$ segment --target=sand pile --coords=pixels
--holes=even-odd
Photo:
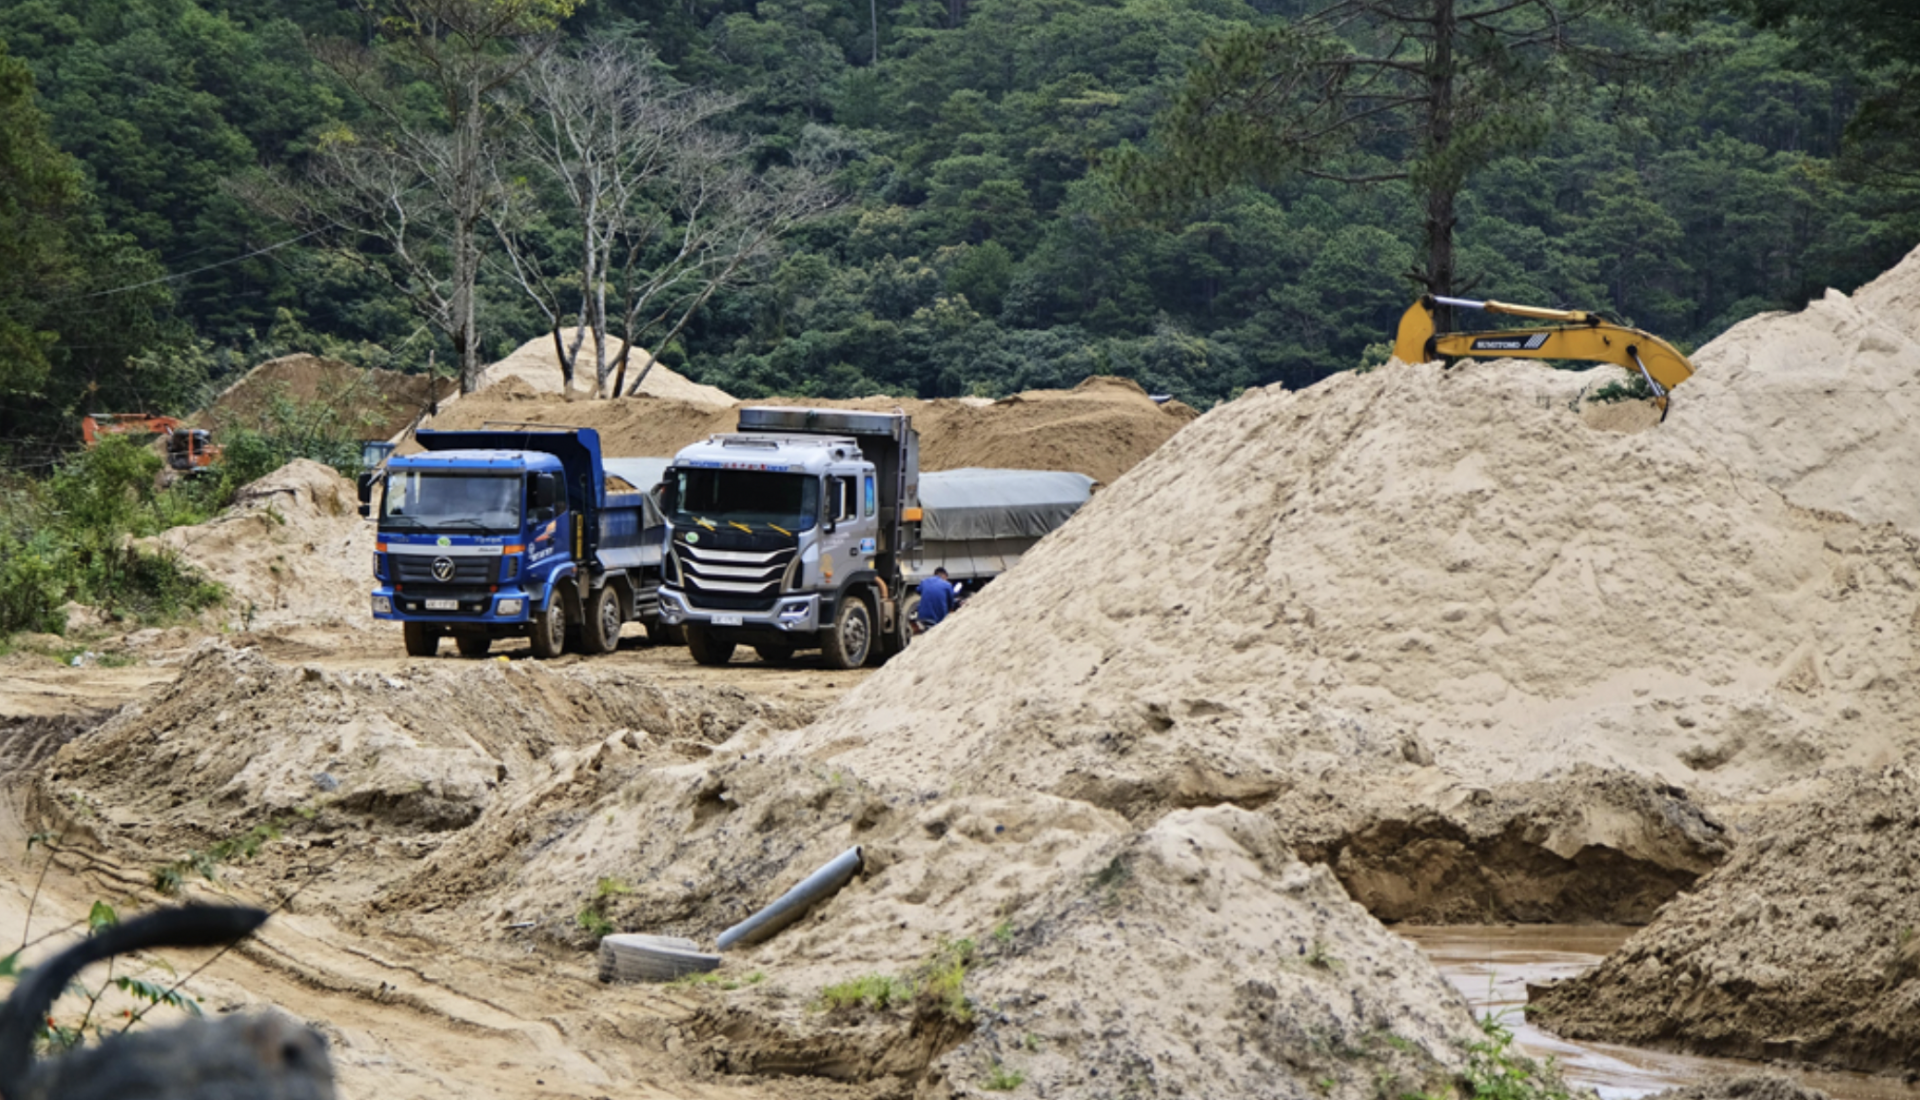
[[[435,380],[423,375],[360,368],[344,362],[306,354],[295,354],[261,363],[227,389],[196,420],[216,430],[238,427],[267,432],[276,429],[270,415],[276,399],[287,398],[300,403],[319,403],[335,410],[347,427],[362,439],[390,439],[402,432],[435,402],[457,394],[457,383],[448,379]]]
[[[1103,482],[1113,481],[1195,418],[1193,409],[1177,403],[1155,404],[1137,384],[1121,379],[1096,377],[1066,391],[1031,391],[986,404],[973,399],[918,400],[885,396],[852,400],[771,397],[738,404],[801,405],[909,412],[920,434],[922,468],[930,471],[976,466],[1075,470]],[[524,386],[488,389],[450,405],[426,427],[445,429],[478,427],[488,421],[520,421],[596,428],[609,455],[667,456],[714,433],[735,429],[738,407],[649,398],[567,402]]]
[[[475,392],[487,390],[511,379],[519,381],[532,393],[556,395],[564,394],[565,385],[560,356],[551,333],[530,340],[482,372]],[[710,407],[730,407],[735,398],[717,387],[696,383],[662,364],[654,363],[643,381],[640,395]],[[598,343],[592,332],[573,329],[560,332],[560,339],[569,347],[580,341],[573,390],[580,397],[594,392],[598,358]],[[626,378],[628,383],[653,360],[646,350],[635,348],[630,355]],[[607,343],[607,363],[615,364],[626,343],[615,335]]]
[[[856,689],[822,721],[781,747],[882,784],[993,794],[1041,791],[1114,809],[1137,820],[1176,806],[1228,800],[1257,805],[1307,778],[1346,773],[1413,774],[1427,764],[1478,785],[1548,778],[1577,764],[1625,768],[1712,796],[1788,781],[1818,765],[1881,760],[1920,732],[1920,685],[1911,674],[1920,570],[1912,538],[1789,505],[1777,492],[1694,448],[1678,430],[1627,435],[1589,429],[1569,407],[1585,377],[1510,361],[1394,368],[1337,377],[1304,392],[1255,391],[1209,414],[1115,483],[951,621]]]
[[[522,788],[543,788],[555,773],[576,767],[574,749],[613,744],[655,765],[704,754],[706,738],[723,739],[749,723],[798,724],[809,711],[755,700],[741,691],[662,688],[642,676],[583,665],[555,668],[534,662],[412,662],[397,671],[342,671],[274,662],[257,650],[206,642],[191,655],[172,685],[67,744],[44,776],[44,790],[56,804],[97,806],[107,827],[99,839],[139,862],[152,863],[155,853],[186,853],[273,822],[300,835],[302,847],[375,849],[381,841],[404,836],[430,848],[446,832],[474,824],[496,807],[516,804]],[[405,864],[356,870],[364,880],[350,894],[407,872]]]
[[[1736,469],[1754,473],[1804,507],[1842,511],[1865,523],[1890,522],[1920,536],[1920,492],[1915,492],[1914,470],[1920,470],[1920,248],[1891,270],[1849,296],[1833,290],[1798,314],[1768,313],[1742,321],[1693,356],[1698,373],[1676,392],[1669,427]]]
[[[1792,1059],[1868,1071],[1912,1073],[1920,1068],[1920,899],[1912,887],[1920,873],[1920,767],[1911,760],[1839,781],[1823,796],[1754,819],[1731,860],[1595,969],[1575,980],[1534,992],[1531,1008],[1560,1034],[1760,1059]]]
[[[693,1064],[731,1073],[809,1074],[874,1085],[879,1096],[976,1090],[998,1066],[1064,1097],[1106,1096],[1129,1086],[1162,1095],[1264,1095],[1281,1080],[1338,1100],[1370,1100],[1385,1079],[1410,1089],[1443,1087],[1463,1064],[1474,1031],[1464,1003],[1415,951],[1346,899],[1331,874],[1297,861],[1270,819],[1228,806],[1179,812],[1138,831],[1112,811],[1052,797],[919,799],[801,759],[757,750],[810,715],[758,703],[735,691],[672,691],[592,663],[414,662],[397,671],[329,671],[208,644],[194,654],[174,685],[64,746],[44,775],[41,804],[93,808],[67,825],[136,867],[169,853],[190,879],[196,854],[270,822],[286,833],[219,867],[223,882],[257,893],[321,875],[302,891],[299,908],[486,958],[523,958],[528,936],[571,959],[594,939],[584,913],[618,926],[711,937],[849,843],[866,846],[867,872],[804,922],[765,944],[729,955],[724,975],[763,971],[769,980],[711,998],[676,1034]],[[912,977],[920,990],[887,1007],[818,1010],[821,990],[866,975]],[[608,1003],[642,1035],[661,1026],[658,1010]],[[931,974],[958,964],[954,983],[941,991]]]
[[[1373,1096],[1382,1077],[1416,1089],[1448,1081],[1474,1031],[1464,1004],[1417,952],[1349,901],[1327,869],[1299,863],[1270,819],[1228,806],[1177,812],[1140,831],[1112,812],[1057,797],[920,799],[796,757],[757,751],[770,736],[764,728],[735,736],[710,760],[660,768],[615,745],[504,812],[457,836],[388,895],[395,910],[442,909],[405,927],[415,934],[508,937],[521,924],[573,948],[590,943],[575,914],[590,909],[615,928],[685,935],[706,943],[848,845],[864,846],[865,874],[767,944],[728,952],[722,977],[764,973],[768,980],[716,998],[684,1035],[696,1060],[727,1073],[810,1075],[883,1084],[882,1095],[965,1094],[999,1065],[1058,1096],[1108,1096],[1130,1084],[1150,1095],[1268,1095],[1279,1078],[1352,1100]],[[823,1010],[822,991],[861,979],[909,982],[890,1005]],[[959,965],[957,985],[936,994],[932,974]]]
[[[142,543],[147,546],[170,549],[228,590],[227,617],[242,626],[325,621],[372,630],[376,625],[367,610],[375,532],[372,524],[359,516],[355,486],[331,468],[307,459],[298,459],[241,489],[232,508],[204,524],[173,528]]]
[[[1167,1094],[1237,1095],[1264,1072],[1307,1086],[1325,1070],[1319,1052],[1354,1049],[1390,972],[1398,1011],[1440,1022],[1406,1039],[1411,1062],[1368,1069],[1415,1078],[1450,1063],[1449,1001],[1418,992],[1431,972],[1388,956],[1374,921],[1296,861],[1282,838],[1305,842],[1380,903],[1411,880],[1434,912],[1473,897],[1496,859],[1539,882],[1509,894],[1515,914],[1630,901],[1644,912],[1725,855],[1725,831],[1686,796],[1689,787],[1721,800],[1794,780],[1816,765],[1881,758],[1913,736],[1920,698],[1908,674],[1920,561],[1900,533],[1798,508],[1670,434],[1594,431],[1572,406],[1592,378],[1513,362],[1376,370],[1297,393],[1262,390],[1215,411],[1147,458],[968,607],[803,730],[743,732],[704,760],[661,768],[609,745],[592,775],[556,775],[530,825],[469,829],[394,894],[450,901],[418,934],[534,923],[550,940],[578,944],[573,914],[590,906],[616,928],[711,937],[850,844],[868,851],[867,873],[803,923],[737,960],[779,977],[716,1006],[704,1036],[716,1066],[767,1073],[796,1065],[864,1080],[923,1072],[957,1089],[999,1059],[1066,1095],[1107,1095],[1114,1083],[1070,1076],[1069,1066],[1125,1066]],[[992,945],[964,985],[977,1006],[1006,994],[992,1018],[959,1034],[919,1001],[857,1027],[818,1022],[803,1011],[825,988],[868,975],[925,975],[963,940]],[[1216,1017],[1272,1038],[1223,1050],[1200,1023]],[[1060,1062],[1017,1054],[1009,1037],[1029,1027],[1066,1053]],[[1322,1026],[1310,983],[1357,1014]],[[1341,814],[1356,799],[1378,811],[1371,823]],[[1407,874],[1416,853],[1433,880]],[[1359,1088],[1336,1071],[1335,1096]]]

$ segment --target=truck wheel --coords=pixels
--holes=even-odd
[[[530,622],[530,641],[534,656],[541,658],[551,658],[559,656],[564,650],[567,632],[564,611],[564,602],[560,594],[555,592],[544,610],[534,612]]]
[[[588,603],[585,619],[580,628],[582,650],[590,654],[606,654],[618,649],[623,621],[619,593],[612,585],[606,585],[594,593]]]
[[[429,624],[406,621],[403,625],[403,637],[407,655],[415,657],[432,657],[437,655],[438,645],[441,635],[438,628]]]
[[[704,625],[690,623],[685,625],[686,642],[691,654],[697,663],[707,666],[719,666],[728,664],[736,648],[735,643],[717,640]]]
[[[865,600],[853,595],[842,600],[836,612],[833,631],[822,636],[822,654],[825,664],[831,668],[841,670],[858,668],[865,663],[873,642],[873,626],[871,613]]]
[[[786,645],[755,645],[754,650],[764,663],[775,665],[786,665],[792,661],[796,650],[794,646]]]
[[[874,647],[874,652],[868,662],[876,666],[905,650],[911,641],[913,633],[912,617],[918,610],[918,594],[909,592],[906,597],[895,602],[895,619],[893,629],[882,636],[880,645]]]
[[[457,649],[461,656],[465,658],[475,659],[485,657],[489,651],[492,639],[486,635],[456,634],[454,638]]]

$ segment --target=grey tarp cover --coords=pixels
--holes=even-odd
[[[1095,479],[1076,472],[966,468],[922,474],[918,490],[923,512],[922,536],[926,543],[1005,539],[1038,539],[1064,523],[1091,495]]]

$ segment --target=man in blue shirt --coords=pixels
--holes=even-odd
[[[923,632],[938,624],[949,614],[953,607],[955,594],[954,586],[949,582],[946,570],[941,566],[935,570],[933,575],[921,581],[918,587],[919,601],[916,617],[919,630]]]

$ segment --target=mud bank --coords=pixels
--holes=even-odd
[[[1732,858],[1588,975],[1535,990],[1532,1007],[1542,1024],[1565,1035],[1754,1059],[1782,1059],[1865,1071],[1913,1074],[1920,1068],[1920,939],[1920,904],[1911,888],[1920,866],[1920,768],[1910,761],[1869,774],[1836,778],[1816,798],[1754,818]]]

